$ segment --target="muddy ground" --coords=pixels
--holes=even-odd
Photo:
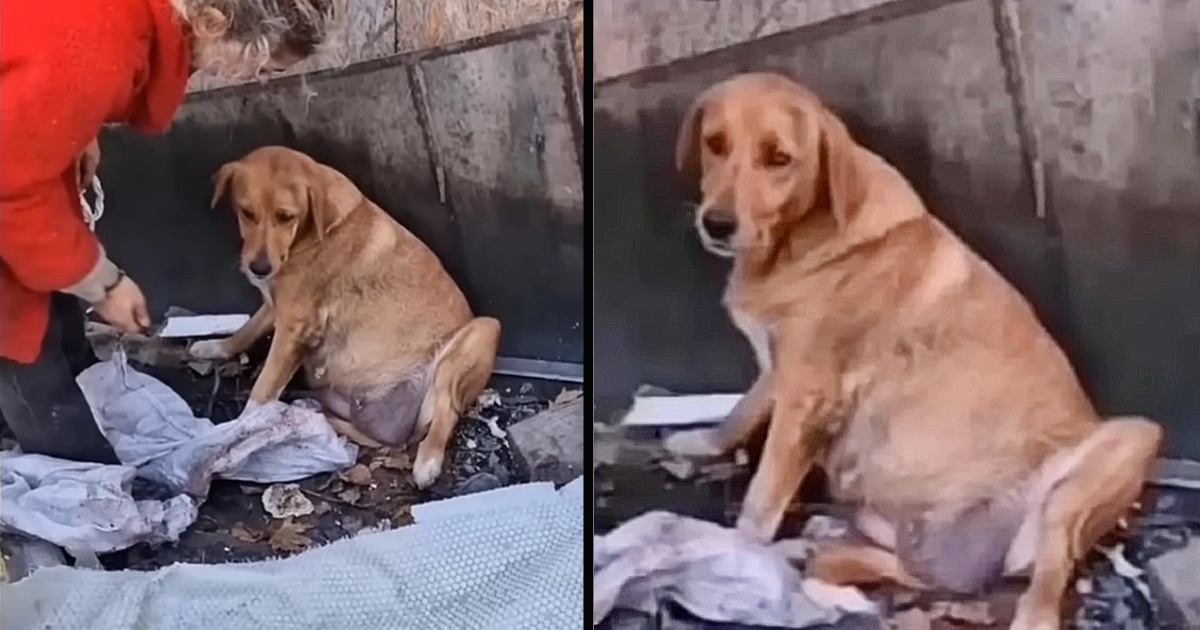
[[[495,376],[477,402],[462,418],[451,440],[443,473],[430,489],[419,491],[411,482],[411,463],[417,446],[406,449],[372,448],[360,444],[359,464],[341,473],[323,474],[297,482],[300,492],[316,509],[309,515],[281,520],[268,514],[262,502],[266,485],[216,480],[195,522],[176,544],[153,548],[143,545],[100,557],[105,568],[150,570],[180,562],[201,563],[242,562],[289,555],[372,528],[390,528],[411,524],[410,507],[415,504],[527,481],[527,475],[510,451],[505,428],[578,393],[579,386],[556,382]],[[219,423],[236,418],[245,403],[260,356],[217,371],[201,364],[186,365],[176,349],[130,349],[130,360],[136,368],[164,382],[183,397],[195,413]],[[282,396],[286,400],[305,397],[305,391],[294,386]],[[135,487],[135,492],[155,493],[155,489]],[[97,348],[104,357],[106,348]]]
[[[752,450],[698,466],[674,461],[661,448],[661,433],[653,428],[620,428],[614,421],[594,424],[595,484],[595,523],[598,536],[649,510],[662,509],[733,527],[756,459]],[[1124,564],[1095,549],[1079,570],[1063,613],[1064,627],[1085,630],[1185,630],[1161,613],[1166,607],[1165,597],[1136,572],[1144,570],[1154,558],[1200,540],[1200,491],[1148,487],[1141,501],[1142,511],[1131,518],[1129,530],[1104,542],[1111,547],[1120,543]],[[1013,579],[982,598],[965,598],[884,590],[868,593],[886,613],[886,620],[847,618],[835,627],[842,630],[876,628],[935,630],[1007,628],[1025,582]],[[599,627],[603,630],[658,630],[665,629],[750,630],[746,627],[701,621],[672,604],[664,604],[655,616],[620,610]],[[798,496],[802,498],[787,515],[780,531],[780,538],[800,536],[809,517],[814,514],[844,518],[845,512],[828,502],[819,473],[808,478]]]

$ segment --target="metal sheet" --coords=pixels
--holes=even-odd
[[[570,62],[565,21],[559,20],[436,49],[253,86],[238,86],[192,95],[168,135],[150,138],[119,128],[104,132],[101,175],[107,190],[107,211],[97,230],[113,258],[143,286],[155,315],[173,304],[197,313],[250,313],[260,298],[237,271],[238,238],[235,219],[225,203],[210,211],[211,177],[220,165],[263,145],[278,144],[296,148],[347,174],[368,196],[430,246],[463,288],[476,312],[501,318],[503,354],[550,361],[582,362],[582,210],[578,154],[581,141],[574,75],[561,64]],[[523,152],[534,137],[546,140],[534,163]],[[431,113],[463,112],[462,119],[442,117],[430,128]],[[447,133],[447,129],[463,129],[474,136],[465,138]],[[573,123],[567,112],[568,96],[575,105]],[[430,85],[432,104],[425,102],[424,85]],[[532,97],[534,107],[520,105]]]

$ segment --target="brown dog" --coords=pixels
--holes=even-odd
[[[214,207],[228,189],[237,214],[242,241],[241,261],[244,274],[263,293],[264,303],[245,326],[227,339],[193,343],[189,352],[200,359],[226,359],[242,353],[274,329],[269,354],[251,392],[248,408],[276,399],[300,367],[329,410],[375,440],[397,446],[421,438],[413,469],[415,484],[423,488],[431,484],[441,471],[446,445],[462,411],[478,397],[492,373],[501,327],[497,319],[473,316],[464,296],[431,250],[367,198],[345,176],[299,152],[280,147],[264,147],[222,167],[215,177]]]
[[[734,260],[723,303],[753,347],[762,373],[721,427],[676,434],[667,440],[668,449],[687,456],[725,453],[767,422],[767,440],[738,521],[738,528],[757,539],[771,540],[793,495],[813,465],[823,467],[835,498],[858,508],[858,529],[872,544],[842,544],[818,549],[808,566],[813,575],[840,584],[890,582],[925,589],[977,592],[1004,575],[1030,575],[1012,629],[1058,629],[1059,608],[1075,562],[1118,522],[1137,498],[1161,443],[1161,427],[1144,418],[1099,419],[1062,351],[1039,323],[1031,307],[1002,277],[929,213],[905,179],[881,158],[855,143],[842,123],[806,89],[777,74],[745,74],[716,85],[699,97],[683,124],[676,152],[680,169],[699,172],[703,199],[695,218],[701,240],[708,250]]]

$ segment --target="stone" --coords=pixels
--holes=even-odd
[[[1162,627],[1200,628],[1200,584],[1197,580],[1197,573],[1200,566],[1200,538],[1195,538],[1186,546],[1166,553],[1149,561],[1146,566],[1147,580],[1160,607]]]
[[[515,457],[528,473],[531,481],[551,481],[560,486],[582,475],[585,469],[584,452],[584,399],[579,399],[561,406],[553,407],[508,427],[509,443]]]

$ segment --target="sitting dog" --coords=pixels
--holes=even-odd
[[[699,175],[702,198],[694,222],[704,248],[734,262],[723,300],[732,320],[753,347],[761,373],[721,426],[670,435],[665,447],[680,455],[709,456],[729,451],[765,425],[766,443],[737,522],[738,530],[764,542],[774,537],[788,504],[813,465],[827,473],[833,498],[856,509],[856,527],[864,543],[845,542],[816,549],[807,565],[811,575],[838,584],[895,583],[917,589],[977,592],[1007,574],[1030,577],[1011,628],[1023,630],[1058,629],[1061,602],[1076,561],[1118,523],[1136,501],[1161,443],[1161,427],[1141,417],[1100,420],[1066,358],[1020,294],[928,211],[899,171],[853,140],[842,122],[803,86],[774,73],[736,75],[700,95],[683,123],[675,155],[679,169]]]
[[[222,167],[215,177],[214,208],[228,189],[242,238],[241,267],[248,280],[263,293],[264,303],[244,327],[226,339],[195,342],[189,352],[199,359],[228,359],[245,351],[256,341],[274,330],[267,359],[250,392],[248,408],[277,399],[300,366],[326,408],[372,439],[394,446],[421,439],[412,470],[417,487],[429,487],[441,472],[446,445],[462,411],[480,395],[492,372],[500,331],[497,319],[473,316],[465,297],[431,250],[366,197],[344,175],[298,152],[282,147],[264,147]]]

